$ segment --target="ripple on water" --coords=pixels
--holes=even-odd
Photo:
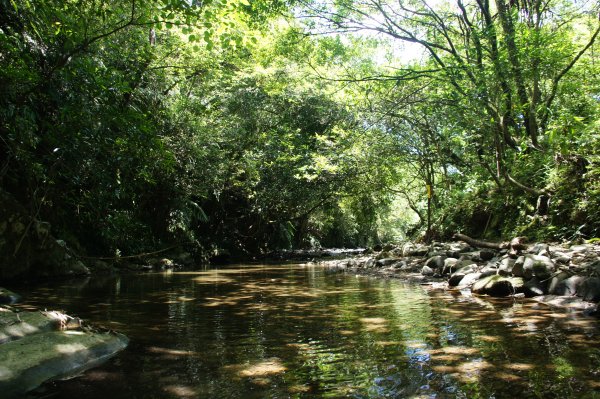
[[[600,344],[598,322],[578,313],[553,310],[528,301],[506,302],[434,290],[399,282],[322,273],[320,268],[271,265],[227,268],[197,272],[117,276],[101,280],[23,288],[28,301],[22,306],[46,306],[50,299],[57,307],[90,321],[123,331],[131,337],[131,347],[112,361],[77,378],[47,387],[37,396],[103,398],[263,398],[267,397],[440,398],[513,398],[517,391],[521,397],[591,397],[600,391]]]

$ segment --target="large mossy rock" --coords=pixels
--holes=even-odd
[[[52,316],[55,314],[59,316],[59,313],[49,312],[26,312],[16,313],[9,311],[0,311],[0,344],[19,339],[29,335],[55,330],[60,328],[61,321],[59,317]]]
[[[517,277],[505,277],[498,275],[491,275],[478,280],[472,287],[472,292],[479,294],[486,294],[491,296],[500,297],[511,295],[522,292],[524,284],[524,279]]]
[[[71,256],[65,243],[53,237],[50,233],[50,225],[34,218],[8,193],[0,189],[0,280],[23,278],[23,277],[32,278],[88,274],[89,270],[84,264]]]
[[[18,398],[39,386],[44,382],[73,375],[95,366],[111,357],[127,346],[128,340],[124,335],[109,333],[93,333],[81,331],[52,331],[27,336],[23,338],[0,345],[0,390],[3,399]]]
[[[81,320],[56,311],[30,311],[17,313],[6,307],[0,307],[0,398],[18,398],[45,382],[74,375],[94,366],[114,355],[128,345],[128,339],[120,334],[94,331],[89,327],[83,328]]]

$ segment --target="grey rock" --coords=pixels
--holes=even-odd
[[[477,267],[474,263],[463,267],[453,272],[451,276],[448,281],[448,285],[452,287],[454,286],[463,285],[462,281],[465,276],[472,275],[477,271]],[[478,279],[481,273],[477,273]]]
[[[23,337],[41,332],[56,330],[59,325],[59,321],[56,317],[52,317],[50,312],[47,314],[40,312],[21,312],[18,314],[11,312],[0,312],[0,344],[19,339]]]
[[[398,259],[392,258],[385,258],[377,260],[376,265],[381,267],[386,266],[392,265],[398,261]]]
[[[547,293],[547,289],[548,283],[542,281],[537,277],[532,277],[529,281],[525,282],[524,287],[524,292],[527,297],[531,297],[543,295]]]
[[[404,272],[418,272],[419,270],[420,265],[417,263],[411,263],[405,262],[405,265],[400,267],[400,270]]]
[[[436,270],[440,270],[444,268],[444,265],[445,257],[440,255],[436,255],[436,256],[431,257],[426,261],[425,266],[427,266],[431,268]]]
[[[578,245],[574,245],[570,247],[570,250],[576,253],[580,253],[590,251],[592,248],[593,250],[593,245],[589,244],[580,244]]]
[[[516,260],[509,257],[505,257],[500,260],[498,268],[498,274],[505,276],[509,276],[509,275],[513,274],[513,269],[514,265],[516,262]]]
[[[477,272],[479,271],[479,267],[476,264],[472,263],[474,264],[469,264],[460,268],[461,269],[457,269],[456,272],[460,272],[466,275],[467,274]]]
[[[479,258],[483,261],[487,261],[492,259],[496,254],[496,252],[490,249],[483,249],[479,251]]]
[[[539,255],[541,253],[547,253],[549,249],[549,245],[544,243],[535,243],[528,248],[526,252],[529,254]]]
[[[457,270],[456,266],[458,262],[458,259],[454,258],[446,258],[444,261],[443,269],[441,274],[445,274],[452,273]]]
[[[504,277],[497,275],[490,275],[492,276],[485,277],[479,280],[473,285],[472,290],[474,293],[481,294],[486,294],[492,296],[499,297],[511,295],[522,292],[523,290],[524,282],[522,278],[514,277]]]
[[[71,262],[71,266],[70,267],[66,272],[67,275],[85,275],[90,274],[90,272],[89,268],[80,261],[74,260],[76,261]]]
[[[468,252],[462,253],[460,257],[459,256],[459,260],[468,260],[476,262],[481,260],[479,257],[479,253],[478,251],[476,252]]]
[[[403,260],[399,261],[398,261],[391,266],[395,269],[403,270],[407,265],[407,262]]]
[[[498,268],[493,264],[488,264],[480,270],[482,278],[498,274]]]
[[[571,262],[572,256],[571,256],[568,254],[560,252],[555,252],[553,258],[554,262],[560,264],[568,264]]]
[[[467,244],[463,242],[453,242],[455,243],[451,243],[450,246],[449,250],[452,251],[457,251],[455,252],[462,253],[467,252],[471,250],[471,247]]]
[[[564,271],[563,271],[559,273],[555,275],[554,275],[550,281],[548,288],[548,293],[552,295],[564,295],[560,293],[559,294],[558,289],[559,283],[565,280],[571,276],[571,274]]]
[[[525,260],[525,256],[519,256],[513,265],[512,274],[517,277],[523,277],[524,273],[524,269],[523,268]]]
[[[470,273],[465,275],[464,277],[460,282],[458,286],[460,288],[469,287],[472,285],[481,278],[481,273],[477,272],[473,272],[475,273]]]
[[[425,276],[433,276],[435,272],[434,271],[433,269],[427,266],[423,266],[423,267],[421,270],[421,274]]]
[[[429,251],[429,249],[425,246],[418,246],[411,254],[411,256],[426,256]]]
[[[434,249],[434,250],[429,251],[427,255],[428,257],[429,258],[433,257],[440,256],[446,257],[447,251]]]
[[[598,260],[585,264],[584,267],[588,270],[586,271],[590,274],[600,275],[600,261]]]
[[[451,287],[458,286],[462,280],[462,279],[467,275],[461,272],[456,272],[452,274],[448,281],[448,285]]]
[[[459,261],[453,266],[457,269],[456,270],[462,269],[460,268],[471,265],[476,265],[476,264],[473,260],[469,259],[459,259]]]
[[[596,277],[589,277],[584,280],[577,293],[578,296],[582,297],[585,301],[596,302],[600,301],[600,278]]]
[[[410,243],[406,243],[403,247],[402,253],[404,257],[411,256],[425,256],[429,252],[429,248],[426,246],[421,246],[423,245],[415,246],[417,245]]]
[[[582,286],[585,279],[584,277],[575,275],[562,280],[557,283],[556,286],[550,293],[556,295],[567,296],[571,296],[575,295],[580,291]]]
[[[528,280],[535,276],[542,280],[545,279],[550,278],[552,274],[555,270],[555,266],[553,261],[549,258],[545,256],[527,254],[525,257],[523,267],[523,278]]]

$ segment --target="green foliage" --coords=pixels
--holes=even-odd
[[[560,238],[600,236],[600,148],[598,144],[598,63],[593,49],[597,23],[586,10],[560,1],[547,4],[558,16],[539,14],[538,24],[523,10],[488,10],[483,3],[469,2],[427,9],[420,2],[397,10],[395,3],[378,0],[371,5],[353,2],[302,3],[315,18],[303,25],[291,16],[295,2],[220,0],[197,2],[162,0],[157,2],[111,1],[0,0],[4,12],[0,17],[0,185],[28,207],[32,216],[51,222],[56,235],[75,238],[91,254],[133,253],[178,243],[214,253],[253,255],[276,249],[311,245],[362,246],[402,238],[409,232],[446,237],[457,231],[492,237],[519,234]],[[417,42],[429,57],[402,63],[398,42]],[[550,197],[547,213],[538,206],[538,196]],[[326,36],[306,35],[328,28]],[[387,40],[367,32],[386,33]]]

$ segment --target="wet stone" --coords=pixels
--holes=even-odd
[[[543,295],[547,293],[547,289],[548,283],[541,281],[538,277],[534,277],[528,281],[524,285],[524,292],[527,297],[531,297]]]
[[[479,294],[486,294],[491,296],[500,297],[511,295],[522,292],[524,283],[523,279],[514,277],[510,278],[504,277],[497,275],[493,275],[491,276],[485,277],[475,283],[472,288],[472,292]]]
[[[433,269],[443,269],[444,265],[445,257],[440,255],[430,257],[426,262],[425,265]]]
[[[512,274],[514,265],[516,261],[515,259],[509,258],[508,257],[502,259],[499,264],[498,271],[499,274],[504,276],[508,276]]]
[[[578,291],[578,296],[581,296],[585,301],[596,302],[600,301],[600,278],[595,277],[591,277],[584,280]]]
[[[523,256],[519,256],[513,265],[512,274],[517,277],[523,277],[524,273],[524,267],[525,257]]]
[[[398,260],[399,259],[391,258],[385,258],[377,260],[376,265],[379,266],[383,267],[384,266],[388,266],[393,264],[397,262]]]
[[[545,279],[550,278],[555,269],[554,262],[549,258],[545,256],[535,255],[526,255],[524,260],[523,267],[523,277],[528,280],[535,276],[541,279]]]
[[[556,295],[567,296],[571,296],[576,295],[583,283],[586,277],[575,275],[558,282],[555,287],[550,293]]]
[[[494,251],[490,249],[481,249],[483,250],[479,251],[479,258],[483,261],[487,261],[492,259],[496,255],[495,251]]]
[[[464,276],[460,281],[458,285],[458,287],[462,288],[471,286],[477,281],[481,278],[481,273],[477,272],[472,272],[474,273],[469,273]]]
[[[461,272],[456,272],[452,274],[448,281],[448,285],[451,287],[458,286],[463,278],[467,275],[466,274]]]

